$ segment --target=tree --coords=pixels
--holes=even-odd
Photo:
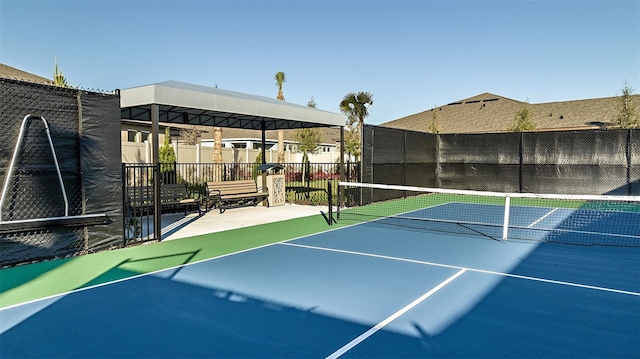
[[[163,182],[168,183],[175,181],[173,174],[175,173],[175,163],[177,158],[174,150],[172,145],[171,147],[170,129],[168,126],[165,130],[165,134],[163,146],[159,148],[159,156],[160,170],[162,174]]]
[[[321,140],[321,131],[317,128],[303,128],[295,130],[294,134],[294,138],[297,143],[297,151],[303,154],[302,162],[303,164],[303,172],[302,174],[303,178],[307,178],[309,174],[309,159],[307,155],[317,153]],[[312,97],[307,104],[308,107],[317,108],[313,97]]]
[[[369,115],[369,108],[373,103],[373,95],[368,92],[351,92],[344,96],[339,106],[340,110],[348,117],[348,124],[351,129],[351,145],[356,145],[358,149],[351,153],[355,154],[358,153],[356,156],[359,156],[359,150],[360,144],[362,137],[364,122],[365,118]]]
[[[516,112],[512,123],[507,129],[507,131],[512,132],[521,132],[532,131],[536,129],[535,119],[533,113],[530,108],[528,101],[527,100]]]
[[[274,77],[276,81],[275,85],[278,87],[278,91],[277,100],[285,101],[282,90],[283,89],[283,85],[285,81],[285,76],[284,72],[277,72]],[[285,159],[284,150],[284,130],[278,130],[278,163],[284,163]]]
[[[432,117],[432,121],[429,127],[429,132],[434,134],[438,134],[440,130],[439,123],[439,119],[438,110],[434,107]]]
[[[262,171],[258,169],[259,167],[262,163],[262,152],[260,151],[256,157],[252,166],[252,177],[254,180],[258,178],[261,175]]]
[[[360,138],[359,129],[357,125],[358,122],[355,116],[349,113],[347,120],[347,124],[345,128],[344,146],[344,150],[347,154],[350,159],[351,156],[360,157]]]
[[[619,128],[628,129],[640,128],[640,117],[638,114],[637,109],[632,100],[633,88],[629,86],[627,81],[625,81],[622,93],[618,98],[617,108],[617,112],[614,117],[614,122]]]
[[[174,150],[171,144],[170,129],[168,126],[165,130],[164,142],[162,147],[159,150],[159,162],[165,164],[173,164],[176,160],[176,155]]]
[[[181,128],[180,131],[180,137],[184,139],[184,143],[188,145],[194,145],[198,144],[198,141],[204,131],[199,129],[195,126],[191,125],[193,126],[191,126],[187,128]]]
[[[312,95],[307,104],[308,107],[313,108],[317,108],[317,103],[316,105],[315,100],[313,96]]]
[[[68,83],[61,70],[59,70],[57,63],[57,57],[54,61],[54,85],[60,87],[69,87]]]

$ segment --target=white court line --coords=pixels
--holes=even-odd
[[[161,272],[170,271],[194,265],[244,253],[265,248],[279,244],[284,244],[289,241],[293,241],[325,233],[336,231],[345,228],[358,225],[358,224],[348,226],[333,228],[320,232],[308,234],[278,242],[270,243],[255,247],[245,249],[208,258],[206,258],[196,261],[173,266],[148,272],[138,274],[123,278],[102,283],[86,287],[78,288],[22,302],[0,308],[0,312],[17,307],[51,299],[67,296],[67,295],[110,285],[143,277],[152,276]],[[188,239],[189,237],[184,238]]]
[[[461,269],[453,275],[409,304],[368,330],[345,345],[330,355],[325,358],[328,359],[334,359],[339,357],[368,338],[369,337],[420,303],[447,285],[467,271],[467,269]]]
[[[558,210],[558,208],[555,208],[549,212],[534,222],[529,225],[528,228],[532,227],[546,218]]]
[[[567,286],[595,290],[613,293],[636,296],[640,297],[640,293],[603,287],[582,284],[562,281],[539,278],[493,271],[477,269],[439,263],[389,256],[353,251],[314,246],[291,243],[280,242],[281,245],[293,246],[317,250],[342,253],[370,257],[394,260],[398,261],[421,264],[439,267],[457,269],[465,269],[469,271],[500,276],[539,282],[562,285]]]

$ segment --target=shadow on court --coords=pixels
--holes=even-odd
[[[130,358],[147,357],[324,358],[377,324],[377,318],[365,323],[320,314],[314,304],[305,308],[275,301],[269,301],[238,291],[196,284],[199,277],[184,277],[181,281],[173,280],[182,268],[172,270],[74,293],[57,299],[37,310],[29,312],[29,304],[1,312],[4,318],[23,316],[11,327],[2,328],[0,357],[115,357]],[[640,344],[640,328],[639,297],[599,290],[469,271],[397,319],[412,327],[413,331],[399,330],[393,325],[384,328],[344,354],[343,358],[406,357],[637,357]],[[638,269],[628,268],[638,251],[634,248],[626,258],[615,248],[604,248],[606,255],[596,255],[599,248],[542,244],[513,269],[514,274],[544,276],[545,267],[554,280],[576,280],[593,271],[592,265],[604,266],[622,276],[620,283],[637,280]],[[455,305],[477,285],[486,281],[494,284],[462,311]],[[391,292],[387,298],[358,295],[349,299],[369,304],[393,299],[405,304],[416,298],[398,298]],[[273,254],[291,255],[297,247],[277,246],[261,254],[253,252],[241,263],[252,263],[252,257]],[[204,278],[209,277],[218,265],[196,272]],[[447,325],[433,326],[434,317],[448,317]],[[186,262],[197,253],[181,253],[175,255]],[[423,281],[410,277],[421,290],[430,290]],[[317,292],[317,303],[322,303],[331,293]],[[172,260],[176,258],[149,258],[141,261]],[[126,267],[127,263],[123,263],[108,276]],[[361,281],[378,282],[374,275]],[[324,262],[326,253],[315,261]],[[234,258],[235,268],[243,271]],[[603,281],[602,286],[616,283]],[[302,287],[303,283],[288,284]],[[493,241],[480,241],[497,245]]]
[[[432,334],[423,328],[429,325],[430,315],[443,305],[437,298],[426,301],[406,314],[421,337],[398,336],[388,331],[380,331],[347,353],[344,358],[382,357],[387,358],[407,357],[488,358],[637,358],[640,344],[640,315],[638,311],[639,299],[628,296],[546,283],[530,282],[507,277],[467,312],[441,331]],[[451,288],[445,287],[437,296],[446,297],[458,287],[480,275],[469,273],[462,281],[452,284]]]
[[[364,326],[314,314],[312,307],[307,311],[259,300],[242,294],[214,288],[205,288],[151,276],[147,276],[105,287],[100,287],[63,297],[1,334],[0,357],[111,357],[132,358],[149,357],[164,358],[187,357],[264,357],[279,358],[325,357],[333,347],[342,345],[345,337],[355,336],[368,328]],[[86,303],[96,303],[90,307]],[[27,342],[23,338],[33,338]]]
[[[140,270],[135,268],[147,267],[152,268],[163,268],[178,267],[171,270],[172,274],[170,278],[179,272],[184,264],[190,263],[198,254],[200,250],[195,251],[158,256],[139,259],[126,259],[101,274],[85,284],[76,289],[85,288],[127,278],[141,274]]]

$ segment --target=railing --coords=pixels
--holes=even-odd
[[[169,164],[161,164],[162,183],[187,183],[193,195],[204,195],[204,184],[209,181],[226,181],[256,179],[263,173],[258,168],[259,164],[251,163],[224,163],[218,164],[173,163]],[[326,193],[328,180],[340,180],[340,165],[336,163],[311,163],[307,164],[295,163],[284,163],[285,184],[287,193],[287,202],[292,203],[320,204],[328,199],[321,194],[322,190]],[[359,163],[345,163],[345,181],[358,181]]]
[[[338,187],[337,183],[340,179],[340,164],[336,163],[283,163],[284,168],[286,199],[287,203],[318,205],[328,205],[328,190],[333,189],[334,203],[338,198],[337,191]],[[190,194],[192,198],[199,198],[205,195],[205,184],[209,181],[225,181],[255,179],[262,175],[262,171],[258,169],[259,164],[251,163],[223,163],[219,164],[199,163],[160,163],[161,184],[186,183]],[[137,187],[143,187],[147,190],[152,190],[154,166],[150,164],[122,164],[123,172],[124,230],[125,243],[131,240],[154,240],[158,238],[153,232],[152,225],[154,221],[152,217],[153,205],[148,204],[141,208],[128,208],[125,194]],[[344,181],[359,182],[359,162],[344,163]]]

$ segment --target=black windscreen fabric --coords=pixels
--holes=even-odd
[[[520,135],[513,133],[508,134],[475,134],[441,135],[439,153],[440,158],[439,175],[440,186],[444,188],[485,190],[494,191],[519,191],[519,183]]]
[[[407,163],[404,170],[405,172],[405,177],[404,184],[409,186],[428,187],[433,188],[438,186],[436,174],[436,170],[437,166],[435,163]]]
[[[509,165],[518,164],[520,160],[519,150],[520,134],[509,133],[507,134],[476,134],[440,135],[440,162],[451,164],[457,163],[488,164],[504,164]]]
[[[637,130],[629,130],[630,133],[629,138],[629,144],[630,162],[633,167],[640,166],[640,130],[636,129]]]
[[[3,118],[0,122],[0,168],[3,187],[7,183],[4,200],[2,204],[2,220],[9,221],[46,218],[64,215],[65,207],[63,193],[45,127],[40,117],[28,120],[22,136],[22,143],[18,148],[18,140],[22,123],[27,115],[42,115],[47,121],[68,200],[68,211],[70,215],[80,214],[81,192],[79,184],[80,164],[78,158],[77,115],[78,109],[74,90],[43,86],[7,80],[0,80],[1,113]],[[82,233],[76,230],[45,230],[0,234],[0,241],[2,248],[1,264],[30,261],[45,258],[49,258],[82,250],[84,245]],[[16,146],[17,150],[14,170],[9,174],[10,165]]]
[[[609,131],[571,131],[523,133],[523,164],[522,191],[536,193],[599,194],[624,194],[628,193],[627,182],[627,153],[628,131],[622,130],[613,130]]]
[[[361,146],[362,149],[360,158],[361,160],[361,172],[362,170],[360,181],[366,183],[373,183],[373,156],[374,126],[369,125],[365,125],[363,128],[363,142]]]
[[[400,185],[404,185],[405,172],[404,174],[405,164],[374,164],[373,179],[373,183],[393,184]]]
[[[383,129],[373,126],[366,126],[363,161],[365,167],[363,183],[401,184],[428,187],[514,192],[584,194],[640,194],[640,130],[595,130],[480,134],[446,134],[436,135],[396,129]],[[403,167],[395,166],[402,163]]]
[[[411,131],[373,126],[365,126],[365,140],[363,158],[363,163],[367,167],[363,170],[365,182],[367,178],[373,183],[379,183],[409,185],[436,186],[436,166],[437,139],[436,135]]]
[[[636,129],[637,130],[629,130],[629,161],[630,167],[628,173],[629,190],[629,194],[640,195],[640,130]]]
[[[538,164],[547,164],[564,165],[568,164],[579,165],[604,165],[627,166],[626,156],[627,132],[623,130],[597,131],[589,131],[536,132],[523,134],[523,164],[527,165]]]
[[[433,134],[409,131],[405,131],[405,162],[411,164],[425,164],[429,163],[434,164],[437,162],[436,158],[437,136]]]
[[[117,96],[85,92],[81,94],[82,112],[82,152],[83,180],[85,193],[86,213],[106,213],[111,220],[112,224],[89,227],[88,248],[98,248],[122,243],[123,224],[122,215],[122,178],[120,134],[120,102]]]
[[[405,145],[405,131],[401,130],[381,127],[373,127],[373,158],[372,163],[378,164],[405,163],[404,149]]]
[[[627,194],[626,168],[621,166],[616,166],[604,165],[600,166],[588,165],[573,165],[565,164],[563,165],[527,165],[523,166],[523,188],[522,192],[541,193],[584,194]]]
[[[518,192],[519,188],[519,165],[478,164],[471,164],[455,163],[453,164],[441,164],[441,168],[440,187],[454,189],[464,189],[486,191],[509,192]]]
[[[65,215],[64,193],[67,197],[69,216],[110,212],[116,220],[121,210],[122,191],[113,182],[120,182],[120,167],[119,100],[117,96],[98,94],[89,103],[101,103],[90,105],[85,109],[79,106],[78,95],[84,95],[78,89],[64,88],[0,79],[0,112],[3,118],[0,122],[0,176],[3,186],[7,183],[2,209],[2,220],[9,222],[19,220],[41,220]],[[2,250],[1,264],[5,265],[63,256],[90,251],[92,243],[103,242],[111,244],[122,241],[121,220],[103,228],[110,234],[93,236],[92,227],[72,227],[4,232],[0,235]],[[22,145],[17,146],[21,125],[26,115],[34,115],[27,121],[22,137]],[[14,170],[8,174],[12,156],[18,146]],[[41,116],[47,121],[53,148],[53,153]],[[54,159],[57,159],[64,190],[61,187]]]

